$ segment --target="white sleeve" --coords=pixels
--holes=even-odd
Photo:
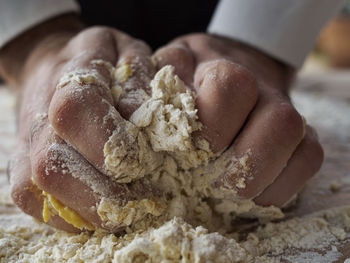
[[[341,9],[345,2],[344,0],[221,0],[218,5],[208,28],[208,32],[232,38],[250,45],[280,60],[297,68],[301,67],[306,56],[312,48],[317,38],[320,31],[327,21]]]
[[[79,5],[73,0],[0,0],[0,48],[8,42],[23,32],[36,25],[55,16],[70,12],[79,12]]]

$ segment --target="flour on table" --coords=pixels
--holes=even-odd
[[[350,237],[350,207],[344,207],[326,211],[300,218],[296,218],[278,223],[270,223],[260,226],[257,230],[249,232],[246,238],[237,239],[238,234],[223,235],[215,232],[211,232],[201,226],[193,227],[180,218],[176,217],[155,228],[130,233],[120,236],[105,233],[98,230],[93,233],[72,234],[50,228],[15,209],[12,204],[13,211],[5,214],[2,209],[4,205],[0,199],[0,262],[18,263],[43,262],[47,263],[56,262],[143,262],[147,263],[168,262],[203,262],[242,263],[311,262],[317,258],[322,262],[332,262],[342,255],[335,250],[330,251],[327,249]]]
[[[17,209],[11,201],[6,175],[0,172],[0,262],[100,262],[234,262],[247,263],[282,262],[334,262],[342,256],[335,247],[341,242],[350,238],[350,207],[341,207],[298,218],[294,218],[277,223],[272,222],[261,225],[256,229],[243,232],[219,233],[208,230],[197,222],[192,225],[185,221],[187,211],[182,207],[193,200],[178,196],[178,202],[170,202],[168,210],[183,217],[175,217],[150,227],[144,226],[135,231],[130,228],[126,229],[126,234],[118,236],[97,230],[93,234],[85,232],[78,234],[72,234],[56,230],[37,222]],[[170,190],[175,187],[189,186],[184,189],[190,193],[193,181],[184,176],[177,177],[158,175],[154,180],[165,180],[164,188]],[[161,203],[159,207],[146,200],[136,203],[125,204],[134,213],[138,213],[132,209],[138,205],[144,207],[140,210],[146,211],[145,220],[152,220],[152,216],[158,217],[158,213],[163,209]],[[249,214],[254,204],[247,202],[241,204],[237,202],[223,203],[214,210],[216,216],[216,210],[225,210],[227,206],[238,206],[232,210],[239,208]],[[207,218],[213,210],[206,208],[206,203],[202,201],[201,206],[194,206],[195,212]],[[169,174],[176,172],[177,164],[175,158],[167,158],[161,162],[168,162],[166,166]],[[226,197],[225,189],[222,193],[207,191],[200,184],[195,186],[208,196]],[[232,161],[232,171],[238,168],[239,158]],[[127,224],[134,220],[126,216],[116,221],[123,221]],[[205,174],[200,165],[193,177]],[[14,137],[9,136],[5,138],[10,145],[14,145]],[[224,164],[227,160],[218,158],[217,166]],[[102,205],[120,205],[117,203],[108,204],[109,199]],[[4,104],[0,103],[0,111],[4,112]],[[0,156],[1,162],[5,164],[6,160]],[[261,216],[267,211],[259,211]],[[136,180],[148,177],[145,175]],[[150,182],[153,178],[147,178]],[[230,221],[228,216],[225,220]],[[224,220],[223,215],[220,220]],[[350,262],[347,258],[346,263]]]

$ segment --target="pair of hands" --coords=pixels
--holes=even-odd
[[[96,226],[101,226],[102,222],[95,211],[102,195],[136,196],[140,193],[123,185],[117,184],[104,174],[103,165],[104,161],[103,148],[115,126],[112,122],[100,122],[114,103],[110,91],[97,85],[80,87],[73,83],[68,84],[65,88],[56,90],[56,85],[64,73],[79,69],[94,68],[110,82],[109,72],[101,65],[90,65],[92,60],[101,59],[116,65],[121,59],[136,59],[140,62],[135,74],[145,74],[144,85],[153,77],[149,59],[152,54],[151,49],[144,43],[114,29],[102,27],[94,27],[77,33],[61,31],[40,41],[30,53],[15,85],[20,89],[22,95],[19,114],[19,132],[16,152],[10,167],[12,194],[15,203],[25,212],[42,221],[42,200],[39,188],[53,195],[65,205],[73,209],[82,217]],[[259,52],[230,40],[205,34],[191,34],[174,40],[153,54],[159,68],[169,64],[174,65],[180,78],[195,91],[199,118],[205,128],[198,134],[209,141],[213,151],[217,152],[229,147],[236,157],[244,156],[249,150],[251,157],[251,180],[246,181],[245,189],[234,188],[239,175],[229,174],[224,178],[241,197],[254,199],[257,204],[265,206],[271,205],[282,206],[301,189],[307,180],[319,170],[323,157],[322,149],[312,128],[306,125],[303,119],[293,107],[287,94],[292,70]],[[139,105],[127,99],[116,107],[124,118],[128,118]],[[47,224],[71,232],[78,231],[58,216],[52,216]],[[79,178],[78,173],[83,173],[85,179]],[[93,181],[96,186],[90,185],[88,181]],[[220,187],[220,177],[216,184]]]

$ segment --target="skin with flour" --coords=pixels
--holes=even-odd
[[[117,199],[112,196],[103,196],[97,208],[97,212],[104,225],[111,229],[126,227],[131,230],[144,229],[150,226],[157,226],[177,215],[194,225],[203,225],[212,230],[228,231],[231,226],[231,222],[236,216],[251,217],[257,217],[264,219],[282,218],[283,214],[278,207],[259,207],[251,200],[238,198],[235,191],[230,187],[216,186],[216,179],[227,173],[234,174],[240,174],[236,183],[237,188],[244,189],[246,181],[250,181],[250,151],[238,159],[232,150],[227,152],[214,154],[210,149],[209,143],[204,139],[198,136],[193,136],[195,132],[200,131],[202,126],[198,119],[195,103],[195,95],[176,74],[174,66],[165,66],[155,74],[150,84],[150,96],[145,92],[146,88],[133,90],[133,100],[137,94],[140,105],[127,121],[117,111],[112,110],[104,117],[104,121],[112,121],[115,125],[115,129],[104,147],[105,164],[103,170],[118,183],[140,183],[144,185],[150,185],[159,194],[150,194],[135,200],[129,200]],[[113,80],[110,87],[96,70],[85,69],[66,73],[60,80],[57,86],[58,90],[64,89],[68,84],[75,83],[80,86],[87,85],[98,85],[111,89],[115,106],[119,104],[121,99],[130,98],[126,85],[133,79],[135,64],[123,60],[115,69],[108,61],[98,60],[92,60],[91,64],[103,67],[108,71]],[[57,210],[51,201],[52,196],[44,194],[44,204],[49,203],[52,211],[48,212],[48,205],[44,206],[43,212],[45,223],[49,219],[48,215],[62,215],[61,211]],[[91,225],[80,223],[81,219],[77,217],[65,218],[65,221],[81,229],[91,229]]]
[[[152,50],[145,44],[113,28],[95,27],[82,30],[64,16],[37,28],[15,41],[0,53],[0,70],[7,82],[17,89],[22,96],[19,118],[19,134],[15,157],[10,168],[13,200],[22,210],[42,221],[43,197],[35,195],[37,186],[77,213],[96,227],[104,227],[97,212],[97,206],[103,198],[113,197],[123,205],[128,201],[149,199],[150,195],[159,196],[156,189],[135,180],[127,184],[116,183],[105,169],[103,151],[104,145],[117,127],[109,113],[116,110],[126,121],[151,93],[149,84],[158,69],[166,65],[174,65],[177,74],[187,85],[195,90],[199,118],[204,127],[197,133],[209,141],[214,152],[219,152],[230,145],[235,149],[234,156],[248,160],[252,169],[252,180],[228,173],[221,175],[215,186],[237,188],[239,197],[253,199],[260,205],[272,205],[281,206],[300,189],[307,179],[316,172],[322,160],[322,155],[316,138],[307,132],[304,139],[302,120],[291,104],[285,92],[288,86],[289,68],[256,50],[230,40],[203,34],[192,34],[173,41],[153,55],[158,66],[157,70],[151,63]],[[126,79],[122,94],[119,88],[111,89],[112,81],[107,67],[89,64],[93,60],[102,60],[118,66],[123,61],[132,61],[132,72],[123,66],[119,70],[133,75]],[[62,76],[74,71],[83,78],[86,70],[103,79],[97,86],[92,78],[80,86],[75,82],[55,90]],[[78,231],[55,214],[47,223],[58,228],[73,231]],[[118,105],[114,107],[112,94],[120,96]],[[235,168],[239,164],[235,161],[224,165]],[[32,43],[24,49],[22,43]],[[279,191],[288,185],[288,191]],[[36,40],[35,44],[25,39]],[[37,115],[48,117],[37,119]]]
[[[180,216],[195,225],[205,225],[208,229],[226,231],[230,229],[230,223],[236,216],[257,217],[264,219],[280,218],[284,216],[278,207],[265,207],[258,206],[251,200],[238,198],[234,190],[228,188],[215,186],[215,180],[225,173],[241,173],[240,180],[236,181],[237,188],[245,188],[245,180],[249,180],[249,152],[237,159],[232,152],[215,154],[210,149],[209,144],[205,139],[193,136],[195,132],[200,130],[202,125],[198,120],[194,94],[175,73],[174,66],[164,66],[154,77],[150,84],[152,95],[142,94],[144,101],[128,120],[124,119],[114,110],[109,117],[115,121],[117,127],[104,146],[105,168],[113,179],[120,183],[130,183],[136,181],[141,181],[145,184],[150,184],[159,191],[160,195],[133,201],[122,202],[109,198],[103,198],[97,209],[99,215],[104,222],[116,226],[126,226],[131,229],[144,229],[152,225],[157,225],[175,216]],[[114,79],[112,87],[115,105],[119,103],[119,99],[123,96],[123,86],[133,74],[132,69],[133,65],[123,62],[116,68],[104,61],[92,61],[107,67]],[[68,74],[68,81],[99,81],[96,76],[84,76],[77,80],[77,73]],[[57,87],[63,87],[67,82],[66,75]]]

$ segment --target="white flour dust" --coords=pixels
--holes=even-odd
[[[222,234],[206,230],[203,226],[194,227],[178,216],[167,220],[159,226],[133,232],[120,236],[97,231],[93,234],[88,233],[72,234],[56,230],[35,221],[15,208],[9,196],[9,188],[7,184],[5,174],[0,175],[0,262],[165,262],[232,262],[248,263],[280,262],[335,262],[342,254],[335,247],[342,241],[350,238],[350,207],[341,207],[298,218],[291,219],[277,223],[270,223],[264,224],[255,229],[241,233],[237,232]],[[344,112],[350,109],[329,100],[320,100],[313,96],[300,93],[294,95],[297,106],[301,112],[314,126],[332,128],[334,124],[319,117],[319,113],[326,106],[331,108],[332,116],[340,119],[345,128],[350,128],[349,120]],[[13,137],[4,137],[2,133],[1,143],[4,139],[10,141]],[[0,112],[7,110],[2,103]],[[8,151],[14,142],[8,142]],[[9,94],[4,93],[4,98],[11,98]],[[14,119],[11,123],[6,123],[13,128]],[[1,157],[1,164],[7,156]]]

